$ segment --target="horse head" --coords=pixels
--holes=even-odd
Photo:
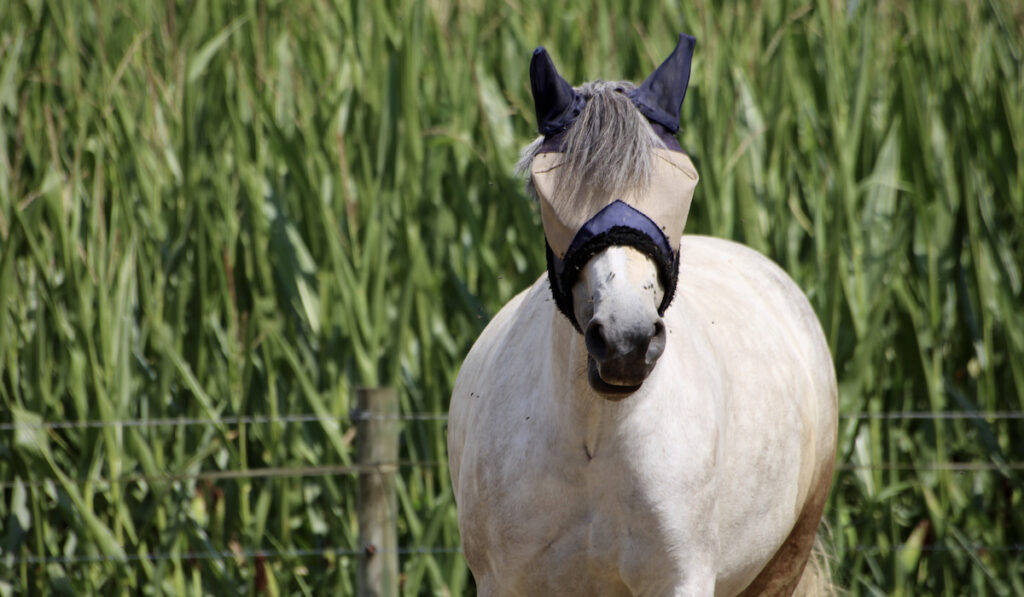
[[[557,306],[584,339],[588,354],[588,379],[592,388],[608,398],[620,398],[638,389],[653,370],[666,345],[666,330],[662,317],[673,298],[678,275],[679,244],[698,177],[695,167],[676,140],[681,106],[687,87],[695,39],[682,33],[674,52],[639,87],[627,82],[596,81],[574,88],[560,76],[544,47],[536,49],[530,66],[531,84],[541,137],[525,149],[518,170],[530,173],[528,186],[539,202],[546,239],[549,283]]]

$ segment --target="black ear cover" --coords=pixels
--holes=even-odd
[[[652,123],[660,124],[674,134],[679,130],[680,109],[686,93],[690,76],[690,69],[696,41],[694,37],[681,33],[676,47],[672,53],[640,86],[628,93],[638,108]]]
[[[585,103],[584,98],[574,91],[571,85],[559,75],[549,54],[543,47],[539,47],[534,51],[530,67],[531,86],[540,134],[547,136],[556,134],[566,129],[577,118]]]

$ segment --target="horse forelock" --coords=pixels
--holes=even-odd
[[[626,93],[636,86],[630,82],[597,80],[575,88],[588,101],[576,121],[565,131],[562,146],[565,159],[560,169],[553,200],[578,202],[593,197],[606,197],[630,190],[647,188],[655,165],[652,150],[666,146]],[[540,137],[523,149],[516,167],[516,173],[527,177],[527,188],[531,195],[536,195],[528,178],[532,161],[542,150],[546,138]]]

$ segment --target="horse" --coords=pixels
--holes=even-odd
[[[543,46],[534,51],[529,74],[540,136],[523,150],[517,170],[528,175],[528,190],[539,203],[549,271],[506,304],[487,325],[461,365],[450,401],[448,436],[449,464],[464,554],[481,595],[783,595],[815,593],[827,584],[813,548],[832,480],[837,438],[837,386],[831,355],[819,321],[803,292],[781,268],[758,252],[731,241],[682,233],[699,174],[676,138],[695,45],[695,39],[682,33],[673,53],[642,83],[596,81],[574,88],[560,76]]]

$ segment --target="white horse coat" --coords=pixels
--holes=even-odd
[[[449,457],[465,554],[483,595],[734,595],[749,585],[797,535],[810,547],[831,481],[837,417],[836,385],[830,354],[815,315],[800,289],[772,262],[742,245],[707,237],[683,236],[678,293],[665,315],[669,343],[655,370],[639,390],[624,400],[610,402],[591,390],[586,381],[587,353],[581,337],[553,307],[546,276],[510,301],[489,324],[465,360],[452,395],[449,424]]]
[[[553,151],[562,155],[537,159],[532,180],[544,210],[550,272],[509,302],[487,326],[462,365],[451,400],[448,437],[449,461],[465,556],[482,595],[788,595],[811,586],[816,566],[806,567],[831,482],[837,430],[836,380],[829,350],[816,316],[803,293],[778,266],[754,251],[729,241],[666,232],[681,229],[697,178],[690,162],[673,138],[688,77],[694,39],[682,35],[676,51],[639,89],[626,83],[596,83],[574,90],[559,77],[543,48],[534,53],[531,76],[542,138],[526,151],[524,162]]]

